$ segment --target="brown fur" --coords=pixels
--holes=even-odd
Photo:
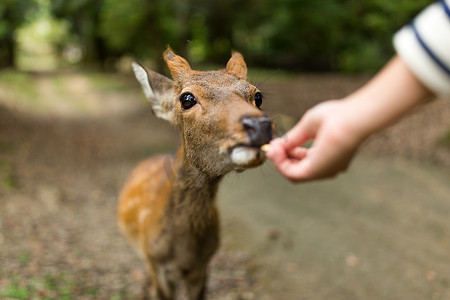
[[[192,70],[185,59],[174,54],[169,48],[163,55],[173,77],[173,81],[154,72],[137,67],[137,76],[145,91],[147,78],[154,96],[149,100],[156,115],[167,120],[179,129],[182,136],[182,145],[176,157],[164,156],[156,156],[141,163],[135,168],[121,192],[118,210],[119,225],[146,263],[151,282],[150,294],[155,300],[175,299],[177,293],[184,293],[189,300],[197,300],[204,299],[208,263],[219,244],[219,218],[215,199],[220,180],[227,173],[234,170],[241,171],[249,167],[260,165],[264,160],[264,153],[257,148],[261,145],[252,145],[245,127],[242,122],[242,118],[264,118],[262,112],[255,107],[253,98],[258,89],[246,81],[247,68],[241,54],[235,52],[227,65],[227,70],[202,72]],[[247,145],[256,154],[248,161],[237,164],[229,157],[232,150],[239,145]],[[179,99],[180,95],[188,92],[196,96],[197,104],[189,109],[182,109]]]

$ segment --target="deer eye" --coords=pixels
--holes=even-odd
[[[190,93],[185,93],[180,96],[180,100],[182,108],[185,110],[189,109],[194,106],[197,102],[197,101],[194,95]]]
[[[255,105],[258,107],[256,108],[260,108],[261,107],[263,98],[261,92],[256,92],[255,97]]]

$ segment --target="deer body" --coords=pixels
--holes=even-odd
[[[165,53],[164,58],[173,76],[173,80],[134,64],[135,74],[152,106],[154,114],[168,121],[179,129],[182,136],[182,145],[176,156],[159,155],[142,162],[135,168],[121,192],[118,211],[119,225],[146,263],[151,282],[150,295],[157,300],[175,299],[178,293],[184,293],[188,300],[204,300],[208,263],[219,244],[219,217],[215,200],[219,184],[224,175],[232,170],[241,171],[261,164],[265,158],[259,147],[270,141],[272,134],[271,123],[259,109],[261,93],[246,80],[246,66],[240,54],[234,53],[225,70],[204,72],[190,70],[188,62],[168,49]]]

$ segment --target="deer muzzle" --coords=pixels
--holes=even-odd
[[[260,148],[261,146],[270,142],[273,136],[272,123],[270,119],[266,117],[255,117],[245,116],[238,121],[241,123],[243,131],[248,138],[248,142],[240,144],[230,149],[230,158],[235,165],[245,168],[254,167],[263,163],[265,159],[265,156],[263,152]]]
[[[270,119],[266,117],[243,117],[240,122],[243,126],[243,130],[247,135],[250,142],[249,146],[257,147],[258,148],[263,145],[268,143],[272,140],[273,134],[272,127],[272,123]]]

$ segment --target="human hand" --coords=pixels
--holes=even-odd
[[[344,99],[324,102],[310,109],[298,123],[287,133],[282,138],[272,141],[266,155],[283,175],[294,182],[299,182],[336,176],[339,173],[346,170],[353,156],[363,141],[371,134],[384,128],[400,118],[414,107],[427,102],[432,94],[430,90],[420,82],[400,57],[395,56],[384,68],[365,85]],[[315,140],[311,148],[301,148],[308,140]]]
[[[283,176],[294,182],[298,182],[333,177],[339,173],[346,170],[359,145],[363,142],[366,136],[364,132],[363,120],[358,115],[357,107],[344,100],[323,102],[310,109],[294,127],[282,137],[272,141],[271,146],[267,151],[266,155]],[[313,145],[309,148],[302,147],[307,141],[314,140]]]

